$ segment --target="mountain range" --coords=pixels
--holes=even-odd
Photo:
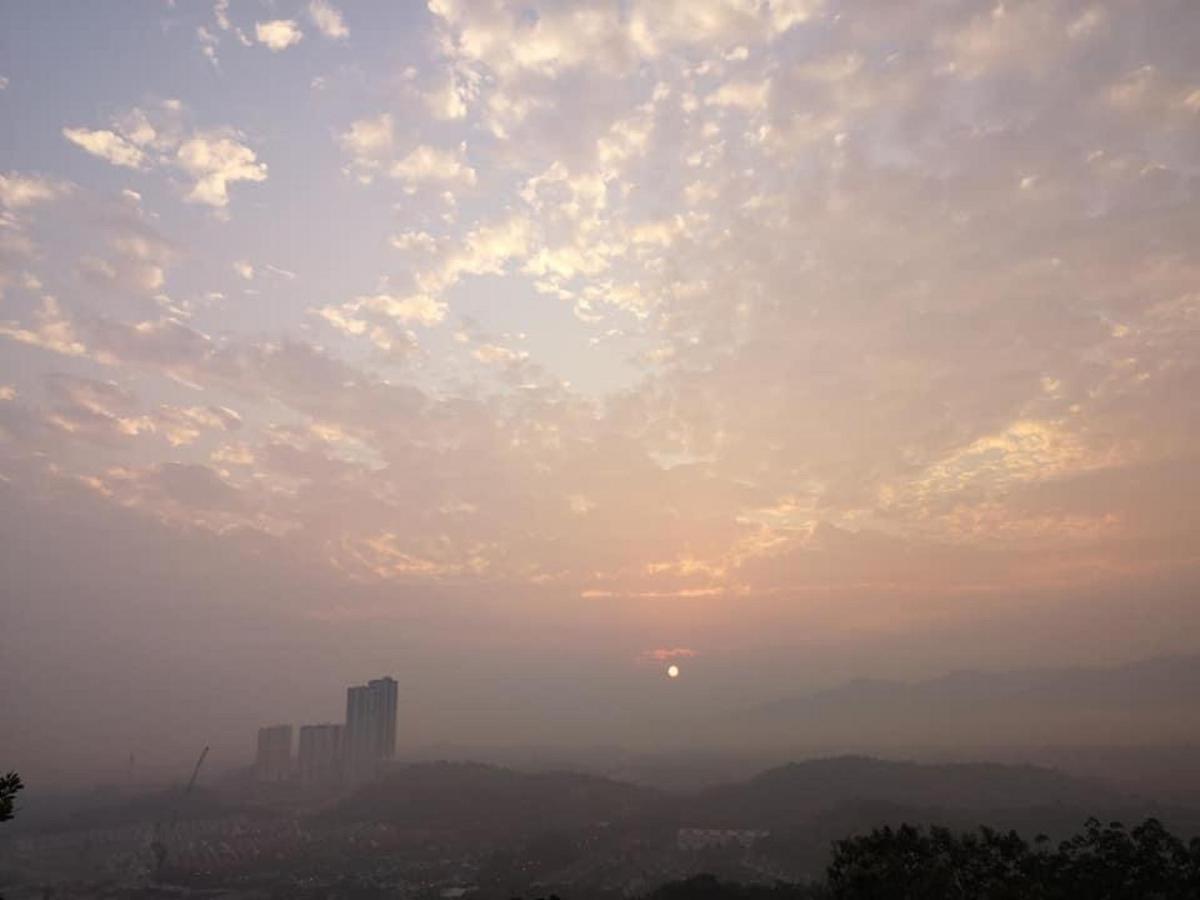
[[[1200,696],[1200,655],[1155,658],[1113,667],[1045,668],[1005,672],[961,671],[923,681],[856,680],[831,689],[790,696],[727,714],[706,724],[706,733],[735,734],[742,745],[885,750],[894,748],[975,747],[1001,748],[1056,745],[1137,746],[1188,743],[1200,740],[1200,723],[1196,698]]]

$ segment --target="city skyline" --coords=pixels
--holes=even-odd
[[[255,779],[262,783],[297,781],[305,787],[358,784],[375,779],[395,755],[398,718],[398,684],[394,678],[385,676],[346,688],[346,713],[343,723],[303,724],[299,726],[296,753],[292,754],[292,724],[263,726],[258,729],[257,749],[253,768]]]

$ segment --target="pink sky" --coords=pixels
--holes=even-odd
[[[864,674],[907,678],[957,667],[1112,661],[1197,649],[1200,420],[1200,12],[1189,2],[840,3],[832,0],[431,1],[427,4],[127,3],[118,10],[9,3],[0,16],[0,88],[0,519],[4,540],[0,681],[17,763],[67,770],[121,758],[128,743],[163,748],[163,758],[209,740],[235,753],[263,720],[337,717],[344,685],[389,672],[401,679],[414,740],[538,736],[566,715],[572,736],[607,735],[628,717],[760,700]],[[664,687],[670,660],[686,675]]]

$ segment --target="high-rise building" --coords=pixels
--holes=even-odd
[[[345,728],[340,724],[303,725],[299,730],[298,767],[302,782],[308,785],[328,784],[337,781],[341,774],[343,734]]]
[[[255,775],[257,780],[263,782],[277,782],[285,780],[291,775],[292,763],[291,753],[292,741],[292,725],[276,725],[260,728],[258,732],[257,750],[255,764]]]
[[[377,774],[382,764],[394,757],[397,719],[397,682],[389,677],[369,681],[367,685],[353,686],[347,689],[347,705],[344,738],[344,758],[347,777],[352,781],[368,780]]]
[[[391,761],[395,755],[397,722],[398,684],[392,677],[385,677],[368,682],[368,688],[378,696],[378,716],[375,734],[375,740],[380,760]]]

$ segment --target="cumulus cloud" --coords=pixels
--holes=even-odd
[[[295,21],[287,18],[255,23],[255,36],[258,42],[266,46],[273,52],[280,52],[299,43],[303,38],[303,33]]]
[[[186,197],[187,201],[222,208],[228,205],[228,185],[238,181],[262,182],[267,179],[267,166],[258,161],[255,152],[232,137],[217,132],[196,135],[183,142],[177,150],[178,167],[195,180]]]
[[[184,196],[186,201],[223,209],[229,205],[229,184],[240,181],[261,182],[267,179],[267,165],[258,160],[256,153],[241,142],[241,135],[230,129],[198,130],[188,128],[184,119],[184,110],[180,101],[170,100],[151,110],[134,108],[115,119],[113,129],[91,130],[84,128],[65,128],[62,133],[71,142],[115,165],[138,169],[161,168],[184,176],[191,182]]]
[[[92,130],[84,128],[63,128],[63,134],[68,140],[92,154],[106,160],[114,165],[132,168],[142,168],[146,163],[146,157],[141,149],[120,135],[106,129]]]

